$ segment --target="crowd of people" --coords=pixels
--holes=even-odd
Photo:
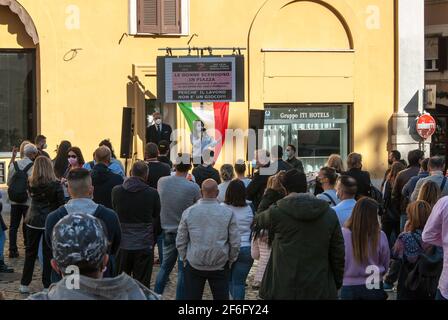
[[[176,300],[201,300],[207,281],[215,300],[244,300],[249,272],[257,259],[253,288],[259,290],[260,299],[316,299],[383,300],[388,298],[387,291],[396,289],[398,299],[448,299],[448,187],[444,159],[440,157],[425,159],[423,151],[415,150],[408,153],[408,165],[397,151],[391,151],[389,158],[389,166],[379,191],[372,183],[369,172],[363,170],[362,155],[355,153],[348,154],[345,168],[342,156],[332,155],[318,173],[312,190],[294,145],[287,146],[285,161],[282,147],[276,145],[270,150],[256,150],[256,170],[249,178],[243,159],[216,169],[213,152],[198,165],[193,165],[191,154],[177,154],[172,163],[169,156],[169,141],[151,142],[145,146],[145,161],[134,161],[128,176],[120,162],[116,159],[110,140],[101,141],[90,162],[85,162],[81,149],[66,141],[60,142],[55,159],[51,160],[45,150],[45,136],[39,136],[34,143],[24,140],[19,150],[15,150],[9,166],[8,194],[11,205],[9,235],[9,259],[19,258],[17,235],[21,221],[25,248],[25,260],[19,292],[29,294],[36,260],[41,259],[43,291],[28,297],[41,300],[68,299],[161,299],[172,271],[177,265]],[[3,255],[6,225],[1,218],[0,241],[0,272],[15,272],[5,264]],[[80,273],[80,289],[69,290],[64,279],[72,271],[75,266]],[[154,263],[160,263],[160,271],[153,275]],[[151,288],[152,277],[156,284]]]

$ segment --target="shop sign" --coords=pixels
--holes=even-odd
[[[423,114],[423,115],[417,118],[417,124],[416,126],[417,132],[423,139],[427,139],[429,138],[435,133],[436,129],[436,122],[434,118],[429,114]]]
[[[286,108],[284,107],[277,107],[274,105],[268,105],[265,114],[265,118],[269,120],[287,120],[291,121],[298,120],[319,120],[346,119],[346,115],[341,107],[329,107],[325,106],[319,107],[296,107],[294,106]]]
[[[208,57],[188,57],[157,57],[157,64],[158,90],[158,101],[165,103],[198,102],[229,102],[244,101],[244,56]]]

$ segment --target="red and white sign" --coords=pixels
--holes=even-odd
[[[422,116],[418,117],[417,122],[416,128],[418,133],[423,139],[427,139],[429,138],[435,133],[436,129],[436,122],[434,118],[429,114],[423,114]]]

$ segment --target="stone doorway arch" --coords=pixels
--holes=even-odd
[[[18,16],[20,20],[23,24],[27,33],[31,38],[35,46],[39,43],[39,37],[34,23],[31,17],[24,7],[17,1],[15,0],[0,0],[0,5],[9,7],[10,10]]]

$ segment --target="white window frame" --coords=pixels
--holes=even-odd
[[[181,32],[173,34],[162,34],[162,36],[190,36],[190,0],[181,0]],[[137,0],[129,0],[129,35],[148,36],[157,36],[161,34],[147,33],[138,33],[138,21],[137,4]]]
[[[436,67],[436,63],[438,59],[429,59],[425,60],[425,71],[430,72],[434,71],[438,71],[438,68]],[[431,61],[432,63],[431,68],[429,69],[426,68],[426,61]]]

